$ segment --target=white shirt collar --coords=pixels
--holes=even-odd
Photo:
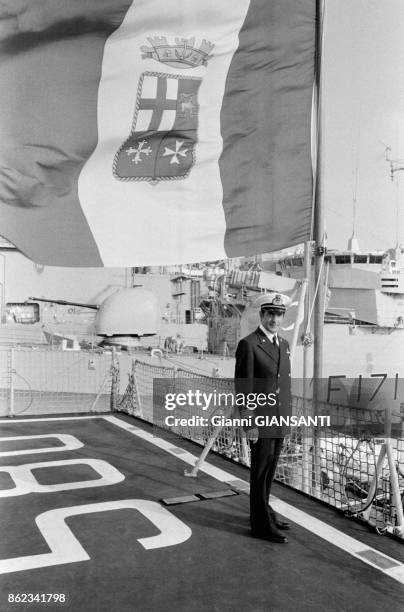
[[[259,328],[265,335],[269,340],[272,344],[274,336],[276,339],[276,343],[279,347],[279,340],[276,333],[274,334],[272,334],[265,329],[261,323],[259,326]]]

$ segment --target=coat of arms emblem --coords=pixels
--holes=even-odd
[[[130,134],[116,153],[113,164],[113,174],[116,179],[124,181],[148,181],[153,184],[163,180],[172,180],[186,178],[195,162],[195,149],[197,141],[198,115],[198,92],[202,79],[180,74],[169,74],[145,71],[141,76],[138,86],[133,123]],[[176,38],[173,45],[168,44],[166,37],[155,37],[148,39],[152,47],[142,46],[143,59],[152,59],[176,68],[194,68],[200,66],[207,66],[214,45],[204,40],[196,47],[194,38]]]
[[[174,44],[169,44],[165,36],[157,36],[148,38],[151,47],[143,46],[141,48],[143,54],[143,59],[152,59],[176,68],[193,68],[202,65],[207,67],[208,61],[212,56],[211,55],[214,45],[208,41],[202,40],[198,48],[195,44],[195,38],[175,38]]]
[[[201,80],[195,78],[146,72],[142,76],[139,85],[132,131],[115,156],[113,167],[113,175],[120,180],[141,180],[153,182],[185,178],[189,173],[194,163],[194,150],[197,139],[197,130],[198,108],[197,95]]]

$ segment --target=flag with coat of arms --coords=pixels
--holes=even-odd
[[[237,0],[169,2],[162,0],[4,0],[0,4],[0,132],[0,234],[37,263],[62,266],[123,266],[189,263],[274,251],[309,239],[312,199],[311,120],[315,49],[316,0]]]

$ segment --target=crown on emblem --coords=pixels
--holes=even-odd
[[[153,59],[173,67],[192,68],[202,65],[207,66],[208,60],[212,57],[211,53],[214,47],[212,43],[203,39],[198,47],[195,46],[195,38],[182,38],[176,37],[174,44],[169,44],[165,36],[154,36],[147,39],[152,47],[144,46],[141,47],[142,55],[142,59]]]
[[[272,304],[277,305],[283,305],[283,302],[281,296],[278,294],[273,298],[272,303]]]

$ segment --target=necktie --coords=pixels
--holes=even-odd
[[[273,345],[276,347],[278,347],[277,340],[276,334],[275,336],[274,334],[272,341]]]

